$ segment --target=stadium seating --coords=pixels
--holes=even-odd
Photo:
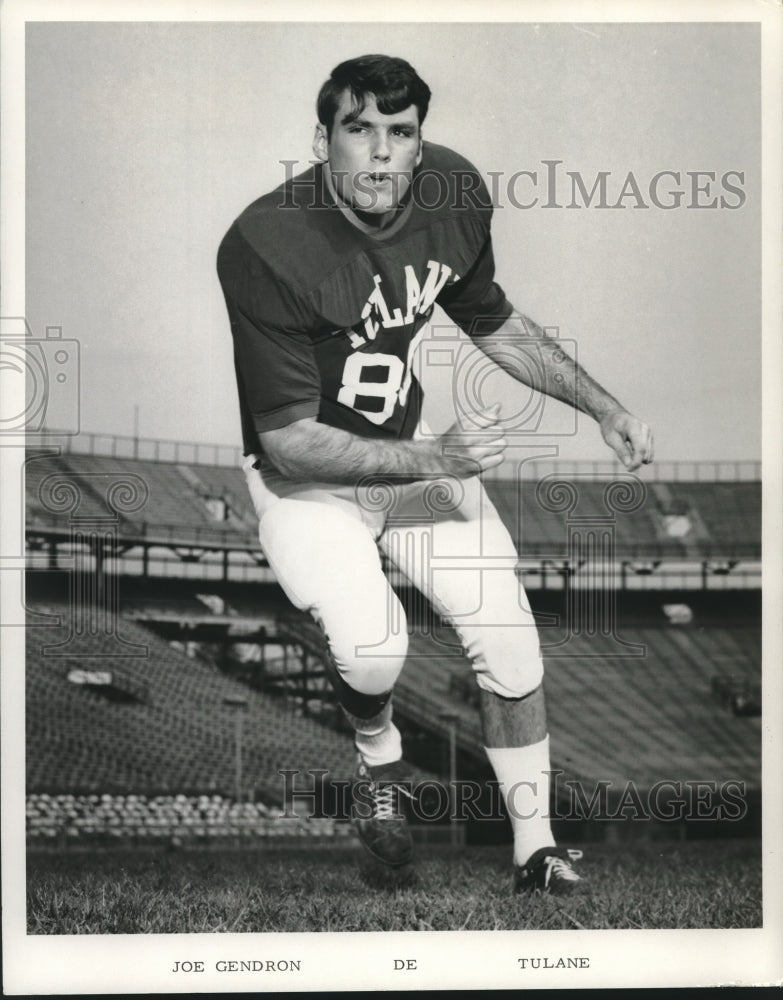
[[[58,657],[43,649],[67,638],[68,610],[61,591],[30,609],[61,615],[67,626],[60,629],[31,624],[27,631],[27,772],[31,837],[71,837],[84,830],[112,838],[114,829],[135,830],[139,838],[153,838],[181,827],[191,837],[260,835],[270,829],[271,805],[281,800],[280,768],[324,768],[339,778],[351,774],[354,754],[351,737],[332,728],[323,675],[314,670],[309,691],[295,678],[298,654],[324,659],[324,638],[306,615],[294,614],[277,588],[228,580],[217,583],[223,616],[253,619],[269,630],[280,629],[293,657],[263,693],[231,677],[200,656],[189,656],[140,624],[140,619],[190,622],[216,616],[210,581],[122,578],[123,615],[117,626],[124,641],[147,649],[147,655],[112,660],[118,652],[116,635],[83,632]],[[737,780],[756,790],[760,783],[760,720],[757,715],[761,654],[760,629],[750,619],[733,622],[697,615],[674,624],[620,626],[618,637],[542,628],[553,767],[586,784],[609,780],[616,788],[630,780],[645,788],[662,779]],[[143,478],[150,495],[144,508],[119,519],[119,537],[157,539],[186,546],[207,538],[220,550],[257,545],[255,517],[239,467],[137,460],[71,453],[27,460],[25,481],[28,527],[34,545],[36,525],[67,528],[67,514],[56,515],[44,501],[41,487],[52,473],[76,479],[81,489],[80,515],[106,516],[102,491],[110,476],[130,474]],[[757,558],[760,547],[761,487],[759,482],[651,482],[639,510],[609,514],[604,503],[605,482],[578,478],[578,513],[612,527],[618,558],[657,556],[674,560]],[[395,691],[396,718],[411,730],[444,742],[454,719],[459,752],[486,766],[478,715],[475,679],[451,629],[441,627],[433,634],[415,620],[406,665]],[[521,484],[490,478],[486,488],[524,557],[561,559],[568,554],[568,515],[544,509],[534,481]],[[112,662],[147,695],[137,703],[112,702],[95,687],[68,682],[69,667],[112,670]],[[259,801],[234,809],[235,715],[224,699],[245,697],[243,758],[245,783]],[[207,501],[211,497],[226,501],[226,520],[216,520]]]
[[[542,629],[553,764],[569,777],[589,782],[608,780],[616,786],[633,779],[642,788],[674,775],[682,779],[743,780],[751,788],[760,783],[760,733],[757,718],[735,718],[710,697],[712,675],[719,669],[757,680],[760,668],[760,638],[757,628],[679,628],[674,626],[621,629],[621,640],[642,647],[643,656],[617,655],[630,652],[610,636],[575,635],[565,645],[555,645],[561,634]],[[452,677],[470,678],[470,666],[463,657],[445,651],[428,636],[413,635],[408,661],[397,685],[396,701],[399,711],[432,730],[443,712],[454,712],[458,718],[458,744],[480,758],[483,750],[476,706],[460,701]]]
[[[232,680],[207,663],[187,657],[138,624],[122,618],[118,631],[123,640],[147,647],[148,656],[116,660],[123,671],[147,683],[150,704],[121,704],[108,701],[95,692],[66,680],[68,665],[109,670],[118,648],[112,636],[84,635],[66,657],[45,655],[44,647],[63,640],[67,629],[30,626],[27,631],[27,708],[28,790],[48,792],[231,793],[234,779],[234,710],[224,703],[225,697],[246,697],[248,705],[244,723],[244,770],[248,786],[271,802],[280,800],[282,780],[278,768],[325,768],[340,778],[352,773],[354,756],[351,739],[294,712],[291,707]],[[64,605],[44,609],[67,620],[68,610]]]
[[[39,496],[40,486],[47,476],[57,472],[70,478],[78,485],[81,496],[79,515],[103,517],[110,513],[100,489],[118,477],[133,475],[143,480],[149,495],[144,506],[120,519],[128,531],[136,534],[138,525],[168,527],[165,537],[171,537],[175,528],[177,538],[187,538],[189,533],[197,538],[209,533],[210,537],[220,538],[233,535],[244,537],[256,531],[240,518],[229,517],[225,520],[216,520],[208,507],[207,498],[212,495],[209,485],[196,474],[188,475],[187,468],[168,463],[70,453],[63,456],[50,456],[29,460],[26,467],[28,524],[42,518],[47,522],[57,517]],[[238,471],[224,469],[223,473],[233,475],[232,505],[235,497],[244,497],[246,489]],[[155,533],[148,528],[145,533],[153,537]],[[237,500],[235,505],[243,512]],[[60,518],[67,520],[67,513]]]
[[[606,483],[573,479],[578,500],[573,514],[606,522],[613,529],[617,556],[661,555],[669,557],[730,555],[735,548],[744,556],[758,556],[760,545],[760,505],[761,491],[759,482],[713,483],[686,483],[652,484],[638,509],[628,512],[608,510],[604,502]],[[562,555],[567,552],[569,524],[567,512],[554,512],[543,507],[536,483],[526,481],[521,484],[497,479],[486,481],[487,490],[501,517],[518,546],[521,555]],[[684,536],[670,535],[666,529],[665,514],[669,504],[679,511],[693,514],[692,530]],[[670,498],[666,505],[661,502],[661,494]]]
[[[83,512],[105,514],[105,507],[92,486],[101,484],[97,477],[127,473],[142,477],[150,491],[146,506],[130,518],[134,524],[145,524],[149,533],[154,525],[168,539],[176,527],[178,542],[186,539],[189,531],[194,539],[224,539],[226,543],[255,540],[255,518],[240,467],[186,464],[70,453],[28,460],[26,468],[27,521],[32,525],[40,518],[51,521],[53,514],[45,509],[38,492],[42,481],[53,472],[70,474],[83,485]],[[675,482],[648,485],[644,502],[630,513],[608,511],[603,500],[607,482],[564,476],[562,480],[576,484],[577,515],[611,520],[618,556],[664,555],[669,557],[730,555],[734,549],[746,558],[759,555],[761,486],[759,481],[731,482]],[[524,556],[562,556],[568,552],[568,518],[565,512],[554,512],[543,507],[534,479],[518,483],[495,478],[486,480],[487,491]],[[668,532],[665,517],[672,510],[691,516],[692,530],[684,536]],[[225,498],[229,507],[224,521],[214,519],[206,501],[208,497]]]
[[[760,661],[752,655],[758,641],[756,629],[741,629],[748,642],[740,652],[735,645],[740,629],[679,629],[675,627],[622,629],[622,639],[642,645],[645,655],[637,658],[613,658],[616,648],[607,638],[579,637],[572,642],[568,659],[554,653],[548,660],[547,689],[554,758],[578,777],[588,777],[582,754],[582,736],[588,731],[604,764],[594,775],[616,781],[632,778],[643,785],[674,776],[683,779],[743,780],[752,788],[760,783],[760,733],[757,719],[735,720],[710,699],[710,684],[716,650],[732,656],[735,670],[758,675]]]
[[[229,498],[232,509],[255,530],[256,517],[245,482],[242,471],[233,466],[192,465],[191,472],[197,475],[206,488],[214,495],[219,496],[225,495]]]
[[[149,704],[118,704],[65,680],[68,665],[110,667],[116,645],[106,637],[88,636],[68,659],[43,656],[41,646],[60,640],[63,630],[34,626],[28,629],[28,780],[30,792],[231,793],[234,767],[234,717],[222,699],[239,694],[248,699],[244,761],[251,785],[269,802],[280,801],[279,767],[326,767],[339,777],[351,773],[354,758],[350,740],[280,701],[240,684],[198,659],[190,659],[139,625],[121,618],[120,633],[126,641],[148,646],[149,656],[116,661],[124,673],[137,676],[149,690]],[[643,647],[644,656],[617,655],[629,651],[608,635],[572,635],[566,644],[556,645],[563,633],[542,629],[554,766],[581,780],[634,781],[645,786],[675,774],[681,777],[743,780],[753,788],[759,784],[759,719],[736,717],[711,696],[715,675],[743,676],[758,685],[761,641],[757,628],[655,626],[620,629],[622,641]],[[411,636],[408,660],[397,685],[395,700],[398,717],[442,737],[448,732],[448,716],[456,716],[458,746],[480,759],[484,756],[476,702],[469,695],[475,680],[451,630],[440,628],[436,636],[418,631]],[[324,639],[305,617],[288,621],[288,634],[316,652]],[[36,609],[66,616],[65,605]]]
[[[761,532],[761,492],[759,483],[747,482],[724,483],[718,482],[698,482],[694,483],[677,483],[671,491],[688,509],[697,511],[715,546],[753,543],[760,544]]]
[[[322,818],[296,815],[296,803],[288,812],[259,802],[237,802],[219,795],[117,795],[107,793],[86,795],[35,793],[27,796],[26,807],[27,837],[31,843],[85,841],[103,844],[122,838],[140,844],[165,840],[183,844],[192,843],[199,844],[241,840],[297,837],[341,840],[350,835],[348,827],[328,817]]]

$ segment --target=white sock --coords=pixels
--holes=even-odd
[[[394,762],[402,758],[401,736],[398,729],[391,720],[392,714],[392,703],[391,698],[378,715],[370,719],[361,719],[342,709],[355,731],[355,745],[367,764],[371,767]]]
[[[512,827],[514,842],[514,863],[522,866],[534,852],[540,848],[554,845],[549,819],[550,767],[548,734],[541,742],[518,748],[484,748],[499,782]]]

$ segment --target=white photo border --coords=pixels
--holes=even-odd
[[[762,32],[763,322],[763,617],[764,926],[760,929],[692,931],[530,931],[524,933],[524,954],[589,954],[590,969],[520,974],[516,961],[521,949],[520,932],[446,932],[421,935],[356,933],[344,934],[29,936],[25,929],[24,734],[24,628],[12,619],[21,605],[24,538],[19,482],[24,448],[0,445],[3,509],[0,524],[2,640],[2,809],[3,975],[6,995],[133,993],[255,992],[261,989],[350,991],[561,987],[696,986],[782,982],[783,876],[779,845],[783,819],[781,752],[783,685],[780,668],[783,595],[781,516],[783,338],[781,334],[781,123],[782,7],[756,0],[684,0],[629,3],[496,0],[490,4],[437,0],[425,5],[399,0],[394,9],[394,21],[688,21],[757,22]],[[8,0],[2,11],[2,254],[2,316],[25,316],[25,144],[24,83],[25,23],[31,21],[368,21],[366,10],[348,2],[214,2],[201,4],[148,0],[130,2]],[[214,973],[217,959],[255,957],[302,957],[302,971],[290,987],[278,979],[272,984]],[[202,958],[211,971],[198,982],[178,980],[169,971],[176,959]],[[417,957],[417,970],[396,978],[392,970],[394,958]]]

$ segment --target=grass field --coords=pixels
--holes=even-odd
[[[292,931],[361,931],[660,928],[736,928],[761,926],[761,866],[759,841],[743,840],[587,846],[579,869],[588,883],[580,896],[563,899],[511,895],[508,847],[420,848],[414,878],[406,885],[394,884],[368,866],[359,847],[291,849],[91,851],[55,854],[34,852],[28,859],[28,932],[32,934],[104,934]]]

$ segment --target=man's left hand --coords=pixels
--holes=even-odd
[[[605,441],[615,452],[628,471],[634,471],[644,464],[653,462],[654,450],[653,435],[649,426],[622,408],[610,412],[600,422],[601,432]]]

